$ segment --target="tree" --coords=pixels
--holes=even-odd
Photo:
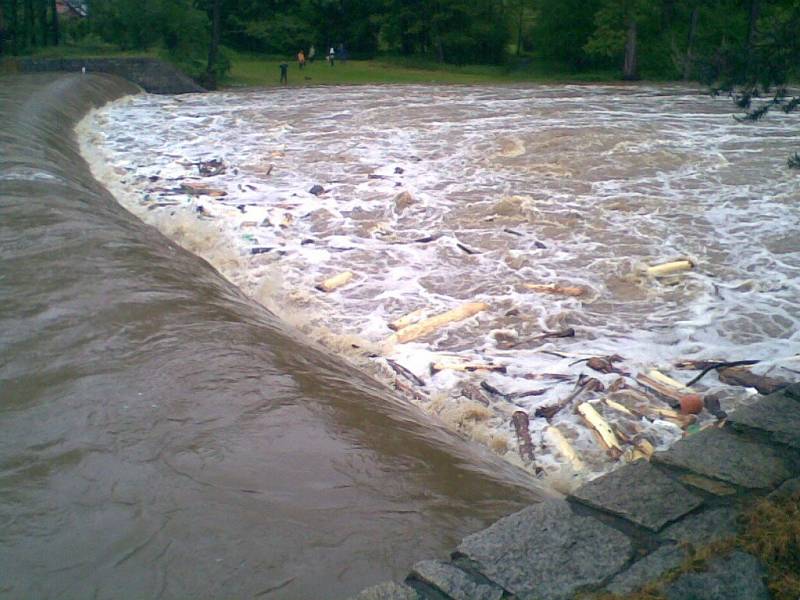
[[[217,85],[217,69],[219,57],[220,29],[220,8],[221,0],[212,0],[211,13],[211,25],[212,29],[211,34],[206,72],[206,84],[209,89],[216,89]]]
[[[642,21],[653,17],[658,4],[652,0],[604,0],[595,17],[596,29],[584,47],[587,53],[610,57],[617,57],[622,54],[623,79],[630,80],[636,80],[640,78],[639,69],[639,32]]]
[[[595,16],[601,5],[601,0],[537,0],[538,11],[534,34],[534,46],[542,57],[556,60],[576,69],[586,66],[592,57],[605,57],[603,53],[587,54],[584,49],[595,29]]]

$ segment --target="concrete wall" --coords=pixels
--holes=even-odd
[[[178,94],[202,92],[206,91],[185,74],[167,62],[152,58],[73,58],[67,59],[26,57],[17,59],[11,68],[21,73],[47,72],[54,71],[80,72],[84,66],[87,72],[98,72],[112,74],[134,82],[148,92],[158,94]]]

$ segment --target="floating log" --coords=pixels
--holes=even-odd
[[[392,359],[386,359],[387,364],[393,369],[396,373],[405,377],[417,385],[423,387],[425,386],[425,382],[408,369]]]
[[[581,403],[577,409],[578,413],[584,418],[587,423],[597,434],[602,444],[606,449],[614,458],[618,458],[622,453],[622,449],[618,439],[611,427],[596,410],[593,406],[588,403]]]
[[[635,447],[649,460],[652,456],[655,451],[653,446],[647,439],[643,438],[638,438],[633,441]]]
[[[435,374],[441,371],[448,370],[464,372],[474,372],[478,371],[497,372],[505,373],[507,370],[507,366],[490,363],[464,362],[462,363],[455,362],[451,363],[445,362],[437,362],[431,364],[430,369],[431,373]]]
[[[349,271],[345,271],[325,280],[316,286],[317,290],[328,293],[333,291],[349,283],[354,277],[353,273]]]
[[[694,268],[694,263],[690,260],[684,259],[647,267],[647,271],[648,275],[657,278],[669,276],[678,273],[688,271]]]
[[[689,389],[685,384],[666,375],[655,369],[652,369],[647,372],[647,376],[654,380],[658,381],[666,385],[671,386],[679,390],[685,391],[689,391]]]
[[[521,458],[527,463],[531,463],[535,460],[534,453],[534,448],[529,429],[529,417],[527,413],[523,411],[515,411],[512,416],[512,422],[514,426],[518,442],[518,451]]]
[[[725,361],[713,359],[705,360],[684,359],[674,363],[674,368],[681,370],[698,370],[713,369],[722,364],[725,364]]]
[[[480,403],[486,406],[490,406],[490,400],[479,387],[469,383],[467,383],[461,386],[461,394],[469,399]]]
[[[480,254],[482,253],[479,251],[474,250],[465,245],[460,242],[456,242],[456,246],[464,252],[469,255],[473,255]]]
[[[578,456],[575,450],[566,438],[556,426],[548,426],[545,431],[549,439],[556,449],[564,458],[568,460],[572,467],[576,472],[580,472],[584,470],[585,466]]]
[[[425,309],[418,309],[397,319],[389,324],[388,326],[392,331],[397,331],[419,321],[425,317],[426,311]]]
[[[698,394],[687,393],[670,385],[665,384],[641,373],[636,376],[636,381],[648,389],[664,399],[673,406],[699,399],[702,407],[702,396]],[[686,398],[688,396],[693,398]]]
[[[188,194],[197,196],[201,195],[205,195],[213,197],[223,197],[227,195],[226,191],[220,189],[212,188],[203,183],[197,182],[185,182],[181,183],[181,190]]]
[[[789,386],[791,382],[756,374],[742,366],[724,368],[719,370],[718,374],[720,381],[726,384],[755,388],[761,395],[767,395],[781,390]]]
[[[568,296],[575,297],[580,297],[586,294],[587,290],[585,288],[577,286],[563,286],[555,284],[540,284],[524,283],[523,287],[534,292]]]
[[[519,392],[504,393],[487,382],[481,382],[481,387],[492,395],[498,396],[510,402],[514,401],[520,398],[543,395],[548,390],[544,389],[538,389]]]
[[[474,302],[465,304],[457,308],[424,320],[406,327],[389,337],[390,342],[404,343],[409,342],[433,332],[450,323],[464,320],[488,309],[490,305],[480,302]]]
[[[605,404],[614,410],[625,414],[631,416],[636,416],[632,411],[625,406],[607,398],[604,400]]]
[[[551,419],[566,406],[585,392],[592,391],[603,391],[604,387],[600,381],[594,378],[587,378],[582,375],[579,379],[575,389],[563,400],[554,405],[538,408],[535,412],[535,417],[542,417],[547,419]]]
[[[615,355],[614,356],[602,357],[592,357],[587,360],[586,363],[588,367],[598,372],[607,374],[614,373],[625,375],[626,373],[622,370],[614,366],[614,363],[622,358]]]
[[[565,328],[567,329],[551,332],[546,332],[540,335],[524,340],[500,342],[496,345],[499,349],[506,350],[552,338],[561,338],[574,337],[576,332],[573,328]]]

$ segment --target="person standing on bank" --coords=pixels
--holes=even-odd
[[[334,47],[330,47],[328,58],[331,66],[334,66],[335,54],[335,52]]]
[[[315,58],[315,53],[316,53],[314,45],[311,45],[309,51],[308,55],[308,59],[310,63],[313,63]]]
[[[279,65],[280,69],[280,83],[284,85],[288,85],[288,63],[282,63]]]
[[[304,68],[306,60],[305,55],[302,49],[298,52],[297,57],[299,68],[301,70]]]

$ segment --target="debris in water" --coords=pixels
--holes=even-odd
[[[386,359],[386,361],[393,370],[397,373],[405,377],[410,380],[417,385],[421,387],[425,387],[425,382],[404,366],[400,365],[397,361],[390,359]]]
[[[534,452],[534,448],[529,429],[529,417],[527,413],[523,411],[515,411],[512,416],[512,422],[514,426],[518,442],[518,451],[521,458],[528,464],[533,463],[535,459]]]
[[[204,177],[210,177],[226,173],[226,167],[224,163],[221,159],[212,159],[207,161],[201,161],[193,163],[198,169],[199,174]]]
[[[587,292],[586,288],[578,286],[563,286],[555,284],[542,284],[524,283],[523,286],[527,289],[539,293],[544,293],[558,295],[562,295],[574,297],[579,297],[584,296]]]
[[[490,305],[480,302],[471,302],[463,305],[457,308],[429,318],[415,324],[407,326],[391,336],[387,341],[391,342],[404,343],[417,339],[435,331],[440,328],[452,322],[462,321],[488,309]]]
[[[737,366],[723,368],[718,370],[718,376],[721,382],[725,384],[755,388],[761,395],[767,395],[781,390],[789,386],[791,382],[774,378],[756,374],[743,366]]]
[[[694,268],[695,264],[690,259],[683,259],[652,266],[647,268],[647,274],[655,278],[666,277],[678,273],[688,271]]]
[[[315,287],[320,291],[328,293],[333,291],[347,284],[353,279],[354,275],[351,271],[345,271],[329,278],[325,280],[316,286]]]
[[[326,190],[320,185],[316,184],[309,189],[309,193],[311,194],[319,197],[320,195],[324,194]]]

